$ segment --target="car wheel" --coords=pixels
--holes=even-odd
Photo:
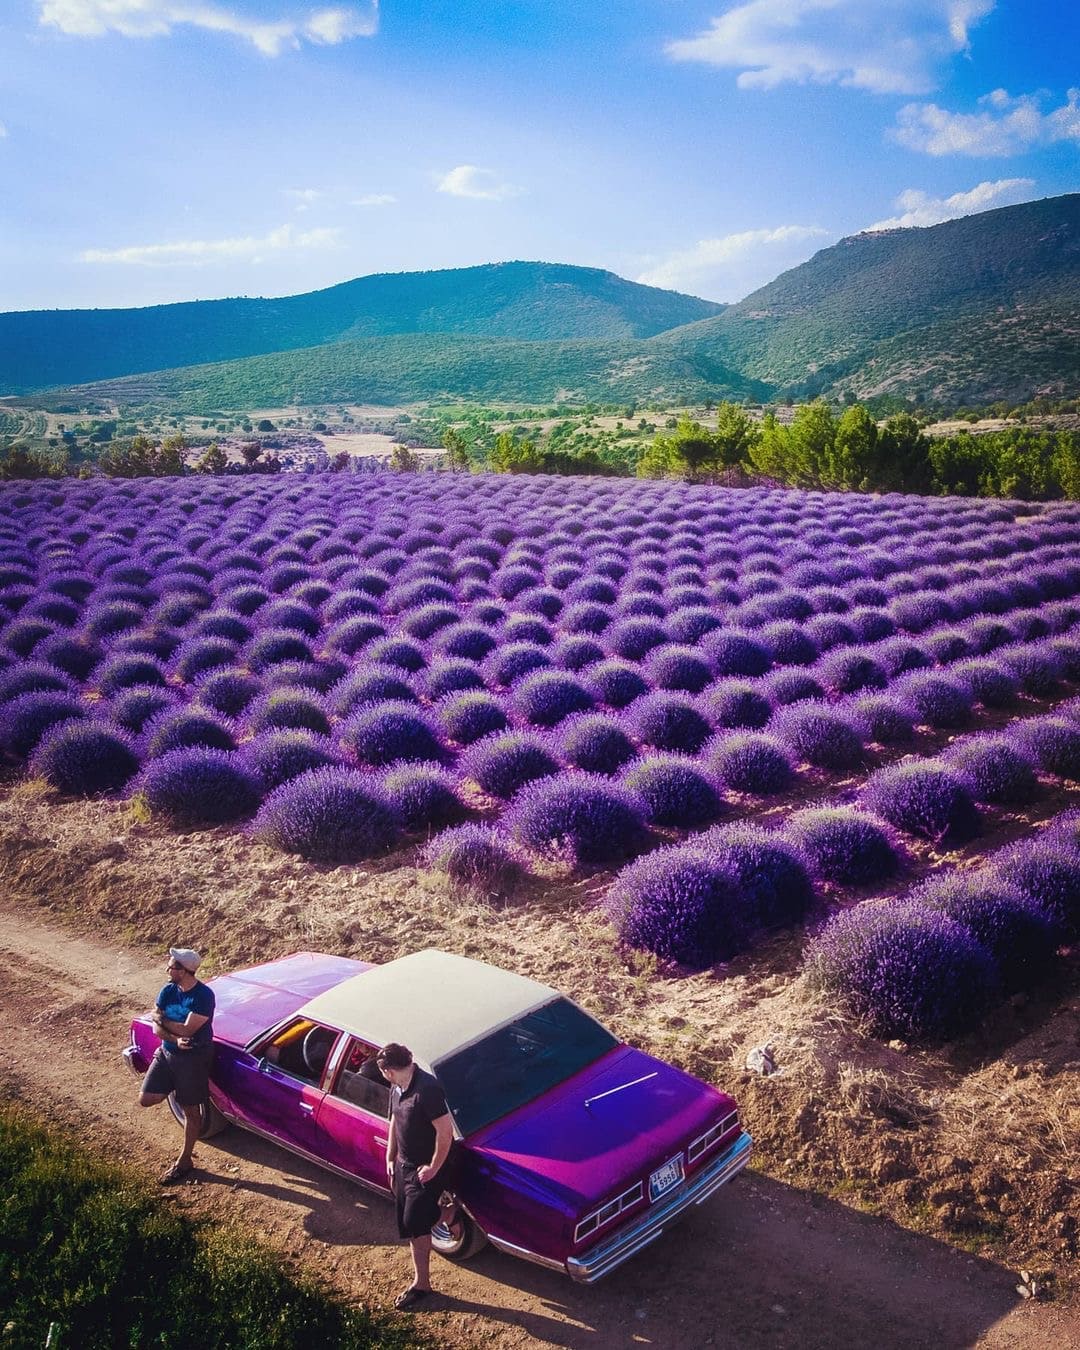
[[[228,1122],[218,1109],[208,1100],[199,1108],[203,1117],[203,1122],[199,1137],[203,1139],[209,1138],[221,1132],[226,1126]],[[185,1128],[185,1117],[184,1108],[176,1101],[175,1094],[171,1093],[167,1098],[167,1104],[174,1118],[181,1128]]]
[[[459,1262],[468,1260],[482,1249],[488,1242],[487,1236],[483,1229],[462,1209],[454,1221],[461,1224],[460,1233],[456,1236],[447,1224],[440,1222],[431,1230],[432,1249],[448,1260]]]

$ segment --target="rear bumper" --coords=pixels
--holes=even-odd
[[[571,1257],[566,1262],[567,1273],[577,1282],[587,1284],[594,1283],[661,1236],[665,1228],[691,1207],[701,1203],[746,1166],[752,1149],[752,1137],[745,1131],[741,1131],[737,1139],[717,1158],[700,1171],[682,1188],[640,1217],[579,1257]]]

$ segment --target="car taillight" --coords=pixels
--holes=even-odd
[[[643,1195],[643,1183],[639,1182],[581,1220],[575,1228],[574,1242],[580,1242],[642,1199]]]
[[[719,1142],[722,1137],[738,1124],[738,1115],[737,1110],[730,1113],[714,1126],[691,1142],[687,1150],[688,1163],[692,1164],[699,1159],[702,1155]]]

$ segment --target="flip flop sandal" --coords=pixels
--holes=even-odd
[[[182,1166],[175,1164],[164,1173],[160,1179],[160,1184],[165,1185],[171,1185],[180,1182],[194,1170],[193,1164]]]
[[[398,1296],[393,1303],[396,1309],[403,1311],[411,1310],[423,1304],[431,1295],[432,1290],[409,1287]]]

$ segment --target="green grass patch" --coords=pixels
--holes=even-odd
[[[232,1227],[176,1214],[150,1184],[94,1157],[58,1130],[45,1128],[11,1106],[0,1106],[0,1341],[5,1350],[44,1346],[52,1328],[51,1346],[109,1350],[199,1346],[201,1350],[272,1350],[369,1347],[406,1348],[427,1344],[382,1315],[338,1301],[312,1277],[290,1275],[275,1252]]]

